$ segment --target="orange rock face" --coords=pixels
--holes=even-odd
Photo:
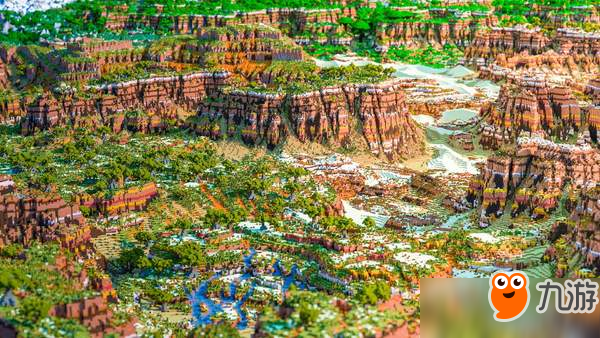
[[[80,211],[78,203],[68,204],[56,193],[50,193],[42,195],[28,195],[14,190],[12,180],[5,176],[1,182],[2,188],[0,195],[0,243],[20,243],[26,245],[34,240],[45,241],[57,240],[67,247],[89,239],[89,230],[82,226],[85,221]],[[83,229],[76,238],[66,236],[71,225]]]
[[[117,192],[111,199],[89,198],[81,198],[80,205],[96,210],[99,214],[115,215],[144,209],[151,200],[158,195],[157,187],[155,183],[151,182],[141,187],[135,187]]]
[[[73,319],[79,322],[88,328],[92,337],[102,337],[107,334],[115,334],[122,337],[135,335],[136,331],[134,326],[135,318],[120,325],[115,325],[112,323],[113,317],[112,311],[108,308],[107,301],[101,296],[96,297],[87,299],[85,298],[71,303],[56,305],[50,311],[49,315],[62,318]]]
[[[465,58],[470,59],[476,59],[481,58],[486,60],[495,58],[500,53],[504,53],[510,55],[526,50],[531,54],[537,54],[543,51],[549,43],[549,39],[539,30],[532,30],[521,27],[493,27],[488,30],[479,30],[472,42],[465,51]]]
[[[502,144],[511,142],[521,135],[529,136],[552,135],[565,139],[581,130],[590,129],[590,131],[599,127],[597,117],[597,109],[593,106],[582,108],[573,95],[570,88],[549,85],[542,80],[534,78],[520,78],[518,84],[507,84],[502,87],[497,101],[492,104],[485,104],[480,111],[483,121],[481,125],[481,142],[485,147],[496,149]]]
[[[413,47],[418,47],[424,44],[437,45],[442,46],[446,44],[452,44],[464,47],[468,46],[474,38],[480,26],[485,27],[490,27],[497,24],[497,17],[484,15],[448,22],[406,22],[391,24],[385,24],[377,33],[377,38],[386,45],[401,45]]]
[[[301,94],[285,95],[235,91],[221,94],[214,100],[207,101],[201,106],[199,116],[190,126],[200,134],[214,138],[234,135],[237,129],[241,128],[243,141],[250,144],[266,144],[272,148],[282,142],[289,131],[281,121],[288,111],[292,130],[301,142],[333,143],[342,145],[349,141],[349,134],[357,123],[361,123],[363,135],[372,153],[392,159],[413,154],[420,150],[423,137],[422,132],[410,117],[406,107],[404,95],[398,82],[390,81],[385,83],[369,85],[346,85],[335,87],[327,87],[317,91]],[[221,130],[221,125],[225,125],[225,130]]]
[[[480,220],[483,227],[489,224],[489,218],[499,216],[508,210],[515,216],[525,212],[534,218],[543,218],[555,209],[567,190],[575,194],[600,181],[600,152],[582,141],[577,145],[558,144],[539,138],[519,138],[516,153],[509,157],[502,157],[494,156],[489,158],[480,175],[471,182],[466,199],[472,204],[481,208]]]
[[[27,115],[22,119],[21,127],[23,134],[31,134],[38,130],[44,130],[61,125],[71,125],[77,127],[86,127],[95,128],[102,125],[110,126],[114,131],[129,129],[138,131],[157,130],[164,129],[166,125],[165,121],[169,119],[175,119],[177,110],[194,111],[207,94],[215,91],[220,87],[226,84],[230,74],[226,72],[209,73],[205,71],[186,75],[153,78],[106,85],[90,88],[96,98],[81,98],[66,94],[58,99],[46,95],[27,107]],[[145,112],[142,116],[129,116],[121,112],[137,110]]]

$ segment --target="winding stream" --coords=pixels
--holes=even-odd
[[[194,321],[194,326],[207,325],[212,323],[212,317],[218,313],[225,311],[224,307],[231,306],[237,313],[239,320],[236,326],[239,329],[245,329],[248,325],[248,314],[242,307],[247,300],[251,297],[257,284],[253,281],[247,292],[236,302],[236,297],[239,283],[243,282],[253,276],[252,269],[252,260],[256,254],[255,249],[251,248],[249,254],[243,257],[245,271],[240,277],[231,281],[229,285],[229,293],[228,297],[222,289],[219,295],[219,301],[215,302],[206,296],[210,282],[221,277],[221,272],[217,273],[207,280],[203,281],[197,289],[188,295],[191,304]],[[301,289],[306,289],[306,285],[296,279],[300,272],[296,264],[293,265],[289,274],[284,275],[281,268],[279,259],[273,265],[273,276],[281,277],[283,279],[282,292],[285,298],[285,294],[294,283]],[[203,303],[209,311],[203,313],[201,309]]]

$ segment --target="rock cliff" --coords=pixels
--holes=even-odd
[[[425,21],[410,21],[392,24],[384,24],[377,30],[377,38],[380,43],[387,46],[398,45],[403,45],[409,47],[419,47],[423,45],[431,45],[442,46],[446,44],[452,44],[463,47],[469,46],[479,30],[483,27],[491,27],[497,25],[497,17],[484,15],[438,22],[433,20]]]
[[[552,86],[542,79],[525,77],[518,79],[517,83],[510,83],[502,86],[497,101],[493,103],[486,103],[481,109],[480,114],[483,120],[481,124],[481,142],[484,147],[496,149],[502,144],[511,142],[520,136],[544,136],[551,135],[564,140],[575,137],[577,132],[588,130],[593,133],[598,128],[597,113],[593,107],[581,107],[570,88],[561,86]]]
[[[88,208],[92,211],[102,215],[116,215],[144,209],[151,200],[159,194],[155,183],[149,183],[139,187],[134,187],[119,191],[109,199],[88,197],[81,197],[79,203],[83,206]]]
[[[35,240],[44,242],[49,241],[65,241],[64,245],[69,246],[73,239],[67,239],[66,234],[71,225],[84,229],[83,225],[85,221],[80,211],[77,203],[67,203],[56,193],[31,193],[27,194],[14,189],[12,180],[6,179],[2,180],[3,190],[0,196],[0,243],[20,243],[26,245]],[[89,233],[80,233],[84,237],[88,237]]]
[[[226,72],[198,72],[185,75],[162,77],[157,77],[99,86],[89,88],[92,97],[80,97],[74,94],[54,96],[49,95],[43,96],[27,107],[27,113],[21,122],[21,129],[24,134],[31,134],[39,130],[45,130],[56,126],[67,125],[95,128],[103,125],[108,126],[115,131],[127,129],[138,131],[157,130],[164,129],[168,120],[176,120],[178,111],[194,111],[205,97],[225,84],[230,75]]]
[[[582,190],[577,197],[577,203],[572,210],[568,220],[570,239],[575,248],[585,257],[583,266],[593,269],[600,270],[600,191],[597,186],[592,188],[587,188]]]
[[[236,131],[241,130],[242,141],[252,144],[265,143],[271,148],[284,141],[287,132],[292,131],[301,142],[313,142],[343,145],[348,142],[351,130],[356,129],[360,130],[370,149],[376,155],[384,155],[389,159],[408,156],[420,150],[422,142],[422,132],[410,117],[406,107],[405,98],[398,81],[390,81],[379,84],[365,85],[344,85],[333,87],[326,87],[316,91],[300,94],[267,94],[235,91],[219,95],[217,99],[207,101],[201,106],[199,116],[191,120],[189,126],[200,134],[214,138],[236,135]]]
[[[239,24],[262,24],[277,27],[289,26],[292,32],[303,31],[310,23],[327,22],[337,22],[340,17],[353,17],[357,14],[355,8],[349,7],[345,8],[317,9],[298,9],[278,8],[249,12],[241,12],[230,15],[181,15],[172,17],[168,16],[153,16],[138,14],[123,14],[105,13],[106,21],[105,28],[117,31],[135,29],[138,25],[149,26],[155,29],[160,25],[169,27],[170,32],[181,34],[187,34],[194,33],[206,27],[221,27]],[[123,13],[127,13],[127,5],[122,8]]]
[[[592,187],[600,181],[600,152],[586,143],[584,139],[579,140],[577,145],[559,144],[537,137],[529,138],[523,137],[518,140],[515,152],[506,156],[494,156],[488,159],[479,176],[470,183],[467,196],[467,201],[480,208],[480,225],[485,226],[489,225],[490,220],[501,215],[508,209],[513,216],[525,213],[534,218],[543,218],[563,204],[569,194],[577,194],[588,187]]]
[[[115,319],[112,312],[108,307],[107,301],[101,296],[97,296],[92,298],[86,298],[70,303],[56,305],[52,307],[49,314],[52,316],[75,320],[88,328],[92,337],[103,337],[107,334],[113,334],[122,337],[132,336],[136,335],[134,324],[137,319],[133,318],[121,324],[114,324]]]
[[[500,53],[511,55],[527,50],[531,54],[538,54],[544,51],[551,41],[543,34],[540,29],[528,29],[524,27],[518,26],[516,27],[492,27],[489,29],[478,30],[472,42],[465,51],[465,58],[474,60],[479,59],[485,62],[493,60]]]

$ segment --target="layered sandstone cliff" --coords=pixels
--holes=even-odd
[[[67,229],[72,226],[79,227],[85,222],[77,203],[68,204],[65,200],[56,193],[40,193],[24,194],[15,190],[11,179],[5,177],[2,182],[3,189],[0,198],[0,246],[4,243],[20,243],[26,245],[35,240],[44,242],[56,240],[62,242],[67,246],[72,245],[75,240],[65,236]],[[83,231],[80,236],[86,237],[90,234]]]
[[[573,94],[570,88],[562,86],[552,86],[543,79],[524,77],[517,81],[503,85],[496,103],[486,103],[481,110],[482,121],[481,126],[481,142],[483,146],[494,149],[505,143],[510,143],[520,136],[546,136],[551,135],[566,140],[574,137],[578,132],[587,130],[593,133],[599,127],[598,122],[597,109],[593,106],[582,107]]]
[[[79,203],[83,206],[88,208],[92,211],[102,215],[116,215],[145,209],[145,208],[150,201],[158,195],[157,185],[152,182],[139,187],[133,187],[116,192],[111,198],[107,199],[103,198],[85,197],[80,198]]]
[[[422,132],[409,115],[399,81],[389,81],[384,83],[369,85],[345,85],[323,88],[317,91],[300,94],[269,94],[236,91],[224,93],[214,100],[210,100],[204,103],[197,118],[190,121],[190,127],[200,134],[214,138],[235,135],[239,129],[243,141],[251,144],[264,143],[272,147],[282,142],[288,131],[284,119],[288,119],[291,130],[301,142],[313,142],[343,145],[349,141],[350,132],[359,125],[370,150],[377,155],[384,155],[390,159],[407,156],[421,150]]]
[[[492,27],[489,29],[478,30],[472,42],[465,51],[465,59],[481,60],[486,63],[494,59],[498,54],[502,53],[510,56],[516,53],[527,50],[531,54],[538,54],[544,51],[551,41],[543,34],[540,29],[528,29],[521,26],[515,27]]]
[[[573,209],[569,217],[570,231],[569,231],[571,242],[580,253],[585,257],[583,265],[592,269],[600,270],[600,191],[598,187],[582,189],[577,199],[577,203]]]
[[[138,25],[149,26],[157,29],[159,25],[168,26],[173,33],[182,34],[194,33],[206,27],[220,27],[241,24],[262,24],[277,27],[290,26],[292,32],[304,30],[310,23],[323,22],[336,22],[342,17],[354,17],[357,9],[348,7],[346,8],[316,9],[298,9],[276,8],[251,12],[241,12],[229,15],[183,15],[171,17],[167,16],[153,16],[138,14],[126,14],[106,13],[106,29],[117,31],[135,29]],[[127,9],[120,8],[126,13]]]
[[[176,119],[178,110],[188,111],[194,111],[206,96],[226,84],[230,74],[226,72],[198,72],[185,75],[151,78],[98,86],[89,88],[92,97],[80,97],[74,94],[53,97],[49,95],[41,97],[27,107],[27,114],[20,123],[23,134],[31,134],[39,130],[45,130],[56,126],[65,125],[94,128],[104,125],[109,127],[116,131],[127,129],[138,131],[155,130],[164,129],[167,119]],[[140,111],[144,114],[126,114],[133,111]]]
[[[70,303],[56,305],[50,309],[49,315],[74,320],[87,327],[92,337],[103,337],[107,334],[113,334],[117,336],[124,337],[132,336],[136,335],[134,324],[137,319],[133,318],[123,323],[117,324],[112,312],[109,308],[106,299],[101,296],[97,296],[92,298],[86,298]]]
[[[552,74],[554,78],[562,77],[562,81],[571,82],[566,84],[576,86],[577,82],[588,80],[587,75],[596,73],[600,62],[600,34],[565,28],[560,28],[552,35],[543,33],[540,29],[528,29],[521,26],[507,28],[495,27],[478,31],[470,46],[465,51],[465,62],[479,66],[480,77],[495,80],[507,80],[528,74]]]
[[[600,152],[581,139],[577,145],[557,144],[539,137],[519,139],[515,153],[508,156],[494,156],[488,159],[479,176],[470,183],[467,199],[471,204],[480,207],[480,221],[482,226],[488,225],[490,220],[501,215],[508,209],[514,217],[524,212],[534,218],[543,218],[559,207],[566,198],[566,193],[576,193],[587,187],[593,187],[600,179]]]
[[[411,47],[419,47],[426,45],[444,46],[446,44],[452,44],[463,47],[469,46],[479,30],[483,27],[492,27],[498,24],[497,18],[493,16],[480,15],[472,17],[448,20],[437,22],[435,20],[409,21],[391,24],[384,24],[378,28],[377,34],[377,38],[380,43],[386,46],[401,45]]]

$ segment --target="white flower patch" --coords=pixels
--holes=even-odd
[[[425,268],[429,266],[428,262],[436,259],[436,257],[429,255],[416,252],[399,252],[394,255],[394,259],[402,263],[409,265],[414,265]]]
[[[491,244],[497,243],[502,240],[488,233],[472,233],[468,236],[476,240],[486,243]]]
[[[359,262],[350,264],[346,266],[346,268],[351,268],[370,267],[378,267],[382,264],[380,262],[371,260],[367,260]]]
[[[386,248],[392,251],[401,250],[406,250],[411,248],[411,246],[409,244],[401,242],[396,242],[394,243],[389,243],[385,245]]]

